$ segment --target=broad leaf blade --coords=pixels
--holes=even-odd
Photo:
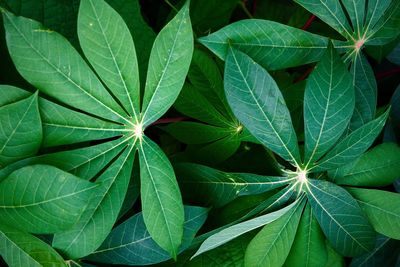
[[[315,267],[324,266],[327,260],[327,253],[325,243],[325,237],[317,221],[309,204],[308,203],[302,215],[298,229],[292,246],[289,254],[285,262],[285,266],[311,267]]]
[[[140,162],[141,190],[141,196],[144,222],[151,236],[158,245],[170,253],[170,254],[175,259],[182,240],[183,231],[184,213],[182,201],[179,189],[172,166],[163,152],[156,144],[146,137],[141,140],[139,151]]]
[[[193,257],[195,257],[203,253],[218,247],[242,235],[260,227],[270,223],[276,220],[292,210],[293,207],[296,206],[297,202],[294,202],[286,207],[274,212],[264,215],[255,218],[250,220],[239,223],[222,230],[215,234],[209,237],[203,242],[198,250]]]
[[[189,15],[189,2],[187,2],[179,12],[161,31],[154,42],[150,57],[142,109],[144,126],[148,126],[162,116],[171,106],[178,96],[188,72],[193,51],[193,35]]]
[[[340,137],[347,127],[354,110],[354,90],[351,77],[346,67],[332,46],[326,52],[311,74],[307,81],[304,99],[305,146],[305,161],[307,166],[316,161],[329,150]]]
[[[38,105],[38,96],[37,93],[22,100],[0,107],[0,168],[2,168],[6,165],[26,157],[34,155],[38,150],[42,141],[42,128]]]
[[[332,0],[328,1],[322,0],[294,0],[299,4],[309,11],[310,13],[314,14],[329,25],[347,39],[351,39],[352,35],[352,31],[351,27],[348,22],[339,0]]]
[[[0,225],[0,254],[9,266],[30,266],[34,267],[67,266],[62,257],[49,245],[37,238],[29,234],[10,227],[5,225]]]
[[[342,0],[342,3],[350,18],[350,20],[356,36],[361,36],[362,30],[364,25],[365,11],[366,0]]]
[[[45,28],[39,23],[35,21],[21,17],[17,17],[8,12],[4,12],[3,16],[6,33],[7,44],[10,54],[17,69],[24,78],[42,92],[47,94],[62,102],[100,117],[124,123],[127,120],[123,117],[125,113],[111,96],[78,53],[64,37],[52,31]]]
[[[225,71],[225,90],[228,101],[234,113],[241,122],[249,131],[255,137],[263,144],[286,160],[295,165],[300,163],[300,156],[297,142],[297,138],[292,125],[289,112],[282,95],[274,80],[264,69],[245,54],[231,47],[226,58]]]
[[[355,160],[369,148],[372,144],[381,131],[384,126],[390,111],[388,109],[384,114],[372,121],[359,128],[345,137],[317,163],[312,171],[321,171],[336,168]]]
[[[28,232],[37,233],[56,233],[68,229],[76,223],[82,213],[94,191],[96,190],[97,185],[81,179],[60,170],[54,167],[45,165],[35,165],[25,167],[14,172],[8,177],[0,183],[0,220],[5,224],[12,225]]]
[[[307,183],[308,193],[308,198],[315,215],[325,235],[335,249],[344,256],[353,256],[368,252],[373,248],[375,239],[375,232],[362,211],[357,202],[347,191],[340,187],[327,181],[315,180],[311,180]]]
[[[374,190],[353,188],[346,188],[350,193],[358,202],[360,206],[364,211],[372,225],[377,232],[382,234],[388,237],[400,240],[400,194],[396,193],[378,190]]]
[[[220,207],[240,196],[258,194],[275,189],[276,188],[285,186],[290,180],[286,177],[278,177],[264,176],[247,173],[230,173],[224,172],[198,164],[188,163],[183,163],[175,165],[175,170],[181,186],[182,190],[187,190],[191,198],[201,200],[206,206]],[[196,188],[195,192],[192,188]]]
[[[61,251],[69,257],[73,259],[80,258],[90,254],[100,246],[111,230],[116,221],[127,191],[129,182],[131,175],[135,152],[134,148],[134,144],[130,144],[122,153],[104,172],[95,182],[99,185],[94,194],[90,199],[89,203],[79,220],[72,228],[62,233],[54,235],[53,246]]]
[[[350,130],[354,130],[365,124],[375,118],[376,107],[377,103],[377,86],[374,73],[370,65],[365,57],[362,53],[358,53],[351,67],[351,73],[353,76],[353,84],[355,91],[355,104],[354,113],[351,119],[349,126]]]
[[[249,244],[246,249],[244,266],[248,267],[257,266],[266,266],[271,267],[283,265],[290,251],[290,249],[294,240],[300,219],[304,206],[304,200],[297,202],[295,206],[291,207],[284,215],[264,227],[252,240]]]
[[[98,262],[112,264],[139,265],[146,265],[159,263],[170,259],[170,255],[158,246],[152,239],[145,226],[142,213],[138,213],[127,220],[115,228],[110,234],[99,249],[88,257],[88,259]],[[190,244],[196,233],[206,220],[208,210],[204,208],[192,206],[185,206],[185,216],[183,241],[179,251],[185,250]]]
[[[384,143],[375,147],[356,160],[341,167],[330,174],[331,178],[334,178],[335,183],[345,185],[374,187],[379,186],[386,186],[391,184],[399,177],[400,169],[400,147],[394,143]]]
[[[118,13],[102,0],[81,0],[78,18],[78,35],[83,52],[102,80],[121,103],[125,109],[132,116],[138,121],[139,108],[140,104],[140,91],[138,65],[136,56],[135,47],[130,32],[124,21]]]
[[[199,38],[199,41],[220,58],[224,60],[228,52],[230,45],[239,50],[249,55],[255,61],[269,70],[273,70],[296,66],[318,61],[327,47],[328,42],[327,38],[312,34],[295,28],[271,21],[259,20],[253,19],[251,20],[243,20],[233,23],[214,33],[205,37]]]

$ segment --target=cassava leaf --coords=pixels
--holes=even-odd
[[[334,249],[343,255],[352,256],[363,254],[371,250],[374,247],[375,233],[372,227],[354,198],[344,189],[327,181],[315,180],[310,179],[307,183],[307,192],[309,201],[315,215],[325,235]]]
[[[90,254],[98,248],[111,230],[116,220],[124,199],[128,186],[132,171],[133,159],[135,153],[134,144],[130,144],[121,154],[104,172],[96,181],[99,186],[91,198],[86,208],[76,224],[71,229],[55,235],[53,241],[53,246],[61,251],[70,258],[75,259],[83,257]]]
[[[67,266],[62,257],[50,246],[38,238],[26,233],[5,225],[0,225],[0,254],[9,266],[29,266],[36,267]]]
[[[144,96],[143,99],[142,114],[143,125],[147,126],[162,116],[169,108],[177,98],[182,87],[190,65],[191,58],[193,51],[193,36],[189,14],[189,2],[187,2],[178,13],[163,29],[158,35],[155,40],[150,56]]]
[[[344,138],[327,153],[320,161],[316,163],[314,170],[311,169],[310,171],[318,171],[327,170],[340,167],[341,166],[347,164],[351,161],[356,159],[370,147],[373,142],[382,130],[385,124],[387,118],[389,114],[390,110],[388,110],[383,114],[374,120],[367,123],[348,135]]]
[[[127,220],[115,228],[110,234],[98,250],[86,258],[98,262],[112,264],[139,265],[146,265],[159,263],[170,259],[170,255],[162,249],[153,241],[144,224],[142,213],[138,213]],[[185,206],[185,217],[183,241],[179,251],[185,250],[190,244],[196,233],[206,220],[208,210],[204,208],[192,206]]]
[[[240,196],[258,194],[275,189],[276,188],[285,186],[285,185],[292,180],[285,177],[262,176],[248,173],[230,173],[224,172],[202,165],[190,163],[181,163],[175,165],[175,170],[181,186],[182,190],[186,189],[192,199],[200,199],[206,205],[210,205],[214,207],[220,207]],[[191,190],[196,187],[195,191]]]
[[[400,147],[393,143],[384,143],[375,147],[354,161],[347,164],[330,173],[330,177],[338,184],[344,185],[363,186],[371,187],[376,186],[386,186],[391,184],[398,178],[400,171]]]
[[[33,94],[33,95],[19,101],[5,105],[0,107],[0,168],[26,157],[34,155],[39,149],[42,139],[42,133],[41,120],[38,107],[38,93]],[[3,90],[8,88],[2,88]]]
[[[249,244],[246,249],[244,266],[248,267],[255,266],[282,266],[285,261],[294,240],[305,202],[304,200],[301,200],[281,217],[265,226],[252,240]]]
[[[362,30],[364,25],[366,0],[344,0],[340,1],[342,2],[344,8],[349,16],[350,20],[356,36],[361,36]]]
[[[307,166],[316,161],[330,149],[340,137],[347,127],[353,113],[354,107],[354,90],[351,77],[344,64],[337,53],[331,45],[313,71],[307,81],[304,98],[305,148],[305,161]]]
[[[141,196],[143,212],[143,218],[147,228],[151,236],[158,245],[167,251],[175,259],[182,240],[184,217],[184,213],[182,201],[179,189],[172,166],[163,152],[156,144],[146,137],[144,137],[139,144],[139,149],[141,181]]]
[[[243,20],[233,23],[210,35],[200,38],[198,41],[208,48],[221,59],[225,60],[229,50],[229,45],[249,55],[256,62],[269,70],[273,70],[296,66],[318,61],[327,47],[328,42],[327,38],[306,32],[295,28],[271,21],[253,19],[251,20]]]
[[[138,65],[136,55],[134,43],[128,28],[121,16],[104,1],[82,0],[78,17],[78,35],[83,52],[102,80],[112,92],[131,116],[135,118],[136,122],[139,120],[139,107],[140,91]]]
[[[360,206],[363,210],[367,216],[371,224],[377,232],[389,237],[400,240],[400,235],[399,231],[400,227],[400,194],[396,193],[378,190],[365,189],[351,188],[346,188],[350,193],[358,202]]]
[[[33,233],[54,233],[66,230],[74,225],[78,220],[98,185],[86,181],[51,166],[43,165],[32,165],[20,169],[14,172],[0,183],[0,219],[2,223],[11,225],[25,231]]]
[[[227,55],[225,67],[225,91],[227,96],[228,102],[237,118],[249,131],[255,137],[263,144],[286,160],[297,166],[300,161],[300,155],[297,142],[297,138],[292,125],[290,115],[282,95],[274,80],[264,69],[245,54],[231,47],[230,47]]]

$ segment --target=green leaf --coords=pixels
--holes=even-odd
[[[52,248],[47,244],[39,239],[31,235],[5,225],[0,225],[0,254],[8,265],[9,266],[27,266],[38,267],[45,266],[43,267],[60,266],[67,266],[62,257]]]
[[[290,213],[293,207],[296,206],[297,202],[295,202],[277,211],[269,213],[265,215],[260,216],[250,220],[239,223],[224,229],[214,234],[209,237],[203,242],[198,250],[192,258],[193,258],[203,253],[218,247],[240,236],[253,230],[277,220],[285,214]]]
[[[311,74],[307,81],[305,92],[304,101],[305,145],[305,158],[306,166],[316,161],[330,149],[341,136],[346,129],[353,113],[354,107],[354,90],[351,77],[346,67],[332,46],[326,52]]]
[[[89,182],[78,178],[70,174],[51,166],[43,165],[34,165],[22,168],[14,172],[8,177],[0,183],[0,220],[5,224],[9,224],[31,233],[56,233],[67,229],[73,226],[80,217],[95,189],[98,185]]]
[[[400,41],[397,46],[393,49],[387,57],[388,60],[393,63],[397,65],[400,65]]]
[[[138,65],[133,40],[128,28],[121,16],[104,1],[82,0],[80,6],[78,18],[78,33],[80,44],[85,55],[102,80],[107,86],[129,114],[135,118],[137,123],[139,119],[140,91]]]
[[[351,119],[349,126],[350,130],[354,130],[360,127],[375,118],[376,107],[377,103],[377,86],[374,73],[370,65],[365,57],[362,53],[358,53],[351,67],[351,73],[353,76],[353,84],[355,91],[355,104],[354,113]]]
[[[342,3],[349,16],[353,28],[356,36],[361,36],[362,30],[364,25],[366,0],[342,0]]]
[[[290,251],[290,249],[294,240],[300,219],[304,206],[305,201],[302,200],[297,202],[295,206],[294,206],[282,216],[264,227],[252,240],[249,244],[246,249],[244,266],[252,267],[253,266],[282,266],[284,263]]]
[[[377,266],[375,267],[382,266],[396,266],[396,261],[398,260],[398,256],[400,252],[400,242],[396,240],[391,239],[387,237],[379,235],[376,241],[375,249],[370,252],[362,255],[358,257],[353,258],[351,262],[350,267],[364,267]]]
[[[122,153],[104,172],[95,182],[100,185],[96,190],[94,195],[90,199],[87,206],[79,220],[72,228],[67,231],[55,235],[53,241],[53,246],[61,251],[70,258],[75,259],[83,257],[90,254],[98,248],[106,238],[116,221],[127,191],[129,182],[131,176],[135,150],[134,144],[130,144]]]
[[[264,176],[247,173],[230,173],[224,172],[202,165],[190,163],[181,163],[175,165],[175,170],[181,186],[182,190],[186,190],[190,194],[190,198],[201,200],[206,206],[220,207],[240,196],[259,194],[276,188],[285,186],[291,180],[286,177],[280,177]],[[192,188],[196,188],[195,192]]]
[[[394,239],[400,239],[400,194],[385,191],[353,188],[346,188],[350,193],[358,202],[360,206],[363,210],[367,216],[371,224],[377,232]]]
[[[387,118],[389,114],[390,110],[389,109],[383,114],[374,120],[367,123],[348,135],[344,138],[327,153],[321,160],[316,163],[315,168],[309,171],[321,171],[336,168],[355,160],[369,148],[372,144],[381,131],[385,124]]]
[[[74,48],[70,44],[66,39],[59,34],[45,28],[39,23],[35,21],[21,17],[17,17],[8,12],[3,12],[3,16],[6,32],[7,46],[12,59],[18,71],[26,80],[37,88],[42,92],[58,100],[71,106],[106,119],[113,120],[123,123],[128,121],[123,117],[125,113],[102,85],[96,76]]]
[[[345,263],[343,256],[338,253],[338,252],[334,250],[327,240],[326,240],[325,244],[326,244],[327,257],[327,261],[326,262],[325,267],[344,267],[346,266]]]
[[[310,180],[307,184],[309,202],[318,221],[325,235],[335,250],[345,256],[353,256],[368,252],[373,248],[375,239],[375,232],[355,200],[347,191],[340,187],[327,181],[317,180]]]
[[[232,122],[225,118],[223,114],[217,110],[209,100],[207,95],[201,94],[199,89],[189,84],[185,84],[177,100],[174,104],[175,109],[177,109],[181,113],[185,115],[196,119],[216,126],[227,127],[232,127]]]
[[[8,164],[33,155],[38,151],[42,140],[42,133],[41,120],[38,107],[38,95],[36,93],[31,96],[19,101],[0,107],[0,168],[1,168]]]
[[[146,265],[159,263],[170,259],[170,255],[162,249],[155,243],[146,229],[143,219],[142,213],[138,213],[128,219],[113,230],[99,249],[88,257],[88,259],[97,262],[112,264],[137,265]],[[206,220],[208,210],[204,208],[192,206],[185,206],[185,216],[183,241],[179,251],[185,250],[190,244],[196,233]]]
[[[389,185],[398,178],[400,171],[400,147],[393,143],[384,143],[375,147],[356,160],[341,167],[330,174],[331,178],[334,178],[335,183],[343,185],[362,186],[372,187]]]
[[[227,136],[233,132],[225,128],[196,122],[178,122],[176,123],[172,123],[162,128],[162,129],[166,131],[179,141],[188,144],[202,144],[210,142],[216,141]]]
[[[352,35],[352,31],[351,27],[348,22],[339,0],[323,1],[325,0],[294,0],[299,4],[309,11],[310,13],[314,14],[318,17],[323,21],[329,25],[347,39],[351,39]]]
[[[141,140],[139,151],[140,160],[141,196],[144,222],[151,236],[158,245],[170,253],[170,254],[175,259],[182,241],[184,217],[184,213],[183,206],[179,189],[172,166],[163,152],[156,144],[146,137]]]
[[[301,266],[309,267],[316,266],[314,267],[324,266],[327,260],[327,253],[325,243],[325,238],[321,229],[317,221],[309,204],[308,203],[302,215],[298,229],[292,246],[289,254],[285,262],[285,266],[296,266],[303,267]]]
[[[143,126],[147,126],[162,116],[169,108],[177,98],[182,87],[189,69],[191,59],[193,51],[193,35],[189,15],[189,3],[188,1],[179,12],[161,31],[154,42],[150,57],[142,109]]]
[[[248,130],[255,137],[264,145],[294,165],[298,165],[300,161],[300,156],[297,142],[297,138],[293,128],[289,112],[282,95],[277,85],[267,71],[245,54],[233,48],[230,48],[226,59],[225,70],[225,90],[228,101],[235,115]]]
[[[253,19],[249,20],[243,20],[233,23],[210,35],[197,39],[204,45],[220,58],[224,60],[228,52],[230,45],[239,50],[247,54],[258,63],[269,70],[273,70],[296,66],[318,61],[327,47],[328,42],[327,38],[306,32],[295,28],[271,21]]]

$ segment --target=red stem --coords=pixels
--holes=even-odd
[[[294,83],[295,83],[305,80],[307,78],[314,68],[314,66],[313,66],[309,68],[304,72],[304,74],[296,79],[295,79]]]
[[[252,14],[254,15],[256,11],[257,5],[257,0],[253,0],[252,10]]]
[[[381,79],[392,75],[400,72],[400,68],[396,68],[383,72],[382,72],[376,74],[376,79]]]
[[[187,117],[175,117],[173,118],[161,118],[156,121],[150,125],[152,125],[165,124],[170,123],[183,121],[188,120],[190,119]]]
[[[309,19],[307,21],[303,26],[301,29],[303,30],[307,30],[311,25],[312,23],[316,18],[316,16],[315,15],[311,15]]]

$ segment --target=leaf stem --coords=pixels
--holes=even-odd
[[[239,2],[241,7],[242,7],[243,10],[246,15],[250,18],[254,18],[253,16],[247,8],[246,5],[246,0],[242,1]]]
[[[376,78],[379,79],[385,78],[393,75],[394,74],[399,73],[400,71],[400,66],[399,68],[395,68],[387,71],[381,72],[376,74]]]
[[[307,21],[306,22],[301,29],[303,30],[307,30],[311,25],[316,18],[316,16],[315,15],[311,15]]]
[[[161,124],[165,124],[170,123],[183,121],[191,119],[187,117],[174,117],[172,118],[161,118],[151,124],[150,126]]]

